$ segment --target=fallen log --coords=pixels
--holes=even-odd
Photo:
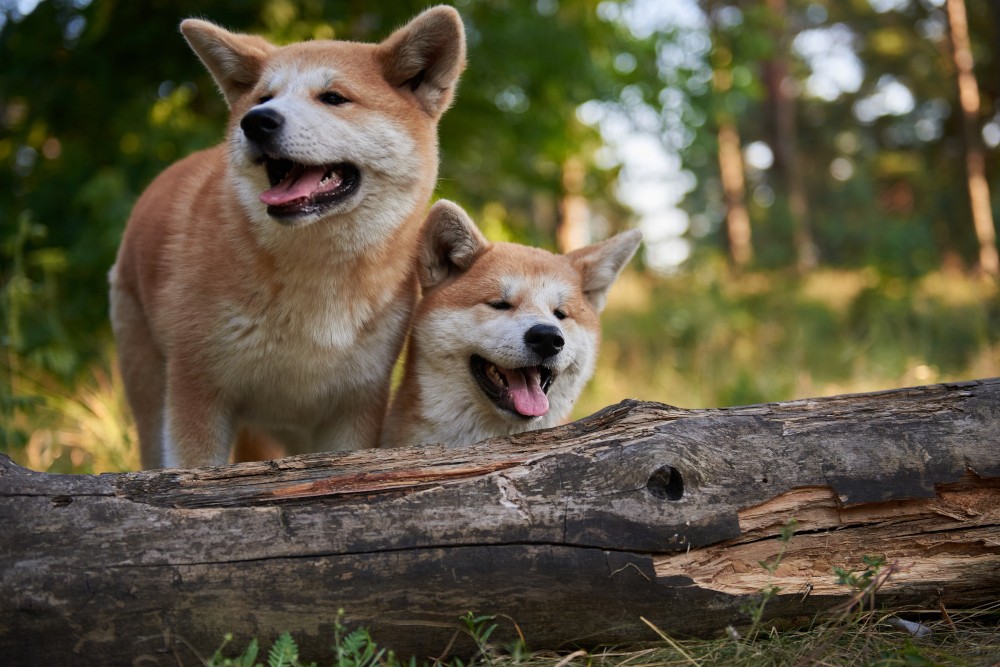
[[[230,632],[242,646],[251,636],[267,641],[291,629],[305,652],[326,656],[338,609],[400,655],[434,656],[453,646],[463,613],[498,614],[500,644],[522,634],[531,649],[655,640],[640,616],[672,635],[715,633],[747,620],[742,608],[769,585],[782,587],[765,609],[768,619],[805,619],[843,603],[856,592],[835,582],[832,567],[860,568],[863,555],[883,556],[892,572],[877,594],[881,604],[962,607],[994,602],[1000,595],[1000,379],[726,409],[688,410],[629,400],[569,426],[452,449],[436,447],[313,455],[215,468],[64,477],[27,471],[0,455],[0,653],[8,664],[195,664],[191,646],[208,653]],[[789,542],[780,536],[790,519],[797,521]]]

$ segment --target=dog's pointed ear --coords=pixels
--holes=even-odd
[[[453,202],[446,200],[439,200],[431,209],[424,224],[419,257],[419,279],[422,287],[425,291],[443,282],[450,277],[466,271],[489,243],[463,209]]]
[[[261,37],[232,33],[210,22],[197,19],[185,19],[180,25],[180,30],[191,47],[212,75],[230,107],[256,84],[262,72],[265,60],[276,48]]]
[[[459,76],[465,68],[465,35],[461,17],[453,7],[437,6],[424,11],[384,40],[379,46],[379,55],[385,78],[391,85],[413,95],[426,113],[437,120],[450,105]]]
[[[642,236],[640,230],[632,230],[615,235],[610,239],[570,252],[567,256],[582,276],[582,288],[586,297],[598,312],[604,309],[608,291],[639,246]]]

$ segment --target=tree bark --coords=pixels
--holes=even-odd
[[[980,135],[980,99],[978,85],[975,78],[973,58],[970,43],[966,9],[964,0],[947,0],[946,5],[948,15],[953,61],[956,71],[964,135],[967,179],[972,217],[979,245],[979,267],[985,273],[995,278],[1000,278],[1000,256],[998,252],[988,184],[985,171],[985,158]]]
[[[882,555],[892,571],[877,595],[880,604],[965,607],[997,600],[1000,585],[1000,378],[972,382],[727,409],[691,410],[629,400],[568,426],[452,449],[431,447],[314,455],[206,469],[72,476],[31,473],[0,456],[0,651],[8,664],[197,664],[189,646],[209,654],[228,631],[242,647],[253,635],[267,643],[283,630],[292,631],[307,655],[326,656],[338,608],[400,655],[437,656],[450,644],[454,653],[470,650],[457,628],[463,613],[498,614],[500,644],[523,634],[530,649],[656,640],[642,616],[667,633],[706,635],[747,621],[741,608],[768,584],[782,587],[765,609],[770,619],[806,619],[844,603],[855,592],[833,583],[832,566],[859,569],[862,555]],[[779,533],[793,517],[796,533],[786,544]],[[772,575],[757,563],[774,561],[784,555]]]

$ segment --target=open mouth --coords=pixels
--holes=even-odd
[[[554,379],[552,370],[544,366],[535,366],[512,369],[502,368],[480,356],[474,354],[469,361],[472,374],[485,394],[500,408],[525,418],[544,416],[549,410],[548,392]]]
[[[260,194],[260,201],[267,205],[268,214],[276,218],[294,218],[321,212],[347,199],[357,188],[360,182],[360,173],[357,167],[348,163],[340,163],[328,165],[305,165],[283,158],[263,156],[260,161],[264,164],[271,187]]]

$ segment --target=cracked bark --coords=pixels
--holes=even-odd
[[[671,634],[711,634],[745,619],[739,609],[767,584],[783,588],[766,609],[771,619],[807,619],[842,602],[853,592],[834,583],[833,566],[859,569],[863,555],[885,555],[894,572],[878,595],[884,605],[967,606],[997,600],[1000,585],[1000,379],[973,382],[716,410],[687,410],[629,400],[569,426],[453,449],[435,447],[314,455],[210,469],[157,471],[99,476],[57,476],[26,471],[0,456],[0,653],[13,664],[107,664],[133,661],[177,665],[176,653],[196,665],[184,642],[208,653],[230,631],[239,643],[292,630],[306,652],[325,655],[338,608],[398,653],[433,657],[449,645],[465,612],[499,615],[498,642],[515,638],[514,619],[532,649],[655,640],[640,615]],[[781,528],[793,517],[797,528],[773,576],[757,564],[779,554]]]

